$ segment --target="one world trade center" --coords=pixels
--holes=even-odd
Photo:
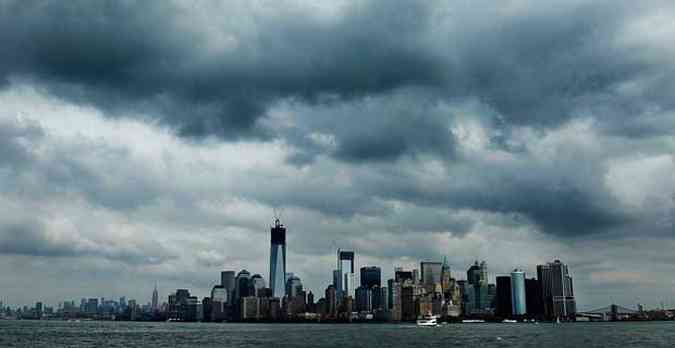
[[[271,240],[270,263],[270,278],[269,282],[273,297],[283,297],[285,292],[286,266],[286,228],[281,224],[279,219],[277,218],[274,225],[271,229]]]

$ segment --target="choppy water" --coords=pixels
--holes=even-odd
[[[70,322],[49,321],[0,321],[0,347],[325,347],[546,347],[675,347],[675,322],[619,323],[574,323],[557,325],[549,324],[453,324],[432,328],[418,328],[413,325],[379,324],[336,324],[218,324],[196,323]]]

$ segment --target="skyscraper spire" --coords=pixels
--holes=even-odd
[[[153,310],[157,310],[159,309],[158,298],[157,283],[155,280],[155,284],[154,289],[152,295],[152,301],[151,306]]]

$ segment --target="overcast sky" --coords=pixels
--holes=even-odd
[[[449,260],[455,277],[462,280],[474,259],[487,260],[491,277],[519,267],[534,277],[536,265],[558,259],[570,265],[579,307],[586,310],[615,302],[632,308],[638,303],[675,305],[675,4],[671,1],[466,1],[88,1],[0,1],[0,299],[12,305],[96,297],[116,298],[123,295],[147,303],[156,281],[163,301],[174,288],[189,288],[196,296],[206,296],[223,270],[246,270],[268,277],[269,227],[278,208],[288,229],[288,268],[317,294],[332,280],[336,247],[355,249],[358,265],[380,265],[388,279],[394,266],[418,267],[420,260]]]

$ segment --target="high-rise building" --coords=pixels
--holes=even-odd
[[[365,286],[360,286],[355,290],[355,294],[356,310],[359,312],[372,312],[372,293],[371,289]]]
[[[527,313],[526,304],[525,273],[521,270],[515,269],[511,274],[511,283],[512,305],[512,314],[515,316],[522,316]]]
[[[337,254],[337,260],[338,262],[337,267],[339,271],[340,276],[339,281],[339,287],[337,289],[339,297],[343,297],[354,296],[354,285],[355,281],[354,276],[355,269],[354,264],[354,251],[347,251],[338,249]]]
[[[376,266],[365,266],[360,269],[360,274],[361,286],[371,289],[375,286],[381,286],[381,268]]]
[[[414,276],[412,271],[407,271],[405,270],[401,267],[396,267],[395,272],[395,276],[394,281],[399,283],[403,283],[406,279],[408,279],[414,282],[415,281]]]
[[[480,285],[487,286],[488,279],[487,270],[487,265],[485,261],[480,262],[476,261],[473,265],[469,268],[467,272],[467,280],[469,284],[474,285]]]
[[[495,314],[499,317],[510,317],[513,311],[512,308],[511,276],[497,276],[496,279],[496,303]]]
[[[538,279],[541,284],[545,315],[547,319],[552,320],[558,318],[562,320],[574,320],[576,312],[576,304],[574,296],[572,278],[568,272],[568,266],[555,259],[555,262],[537,266]]]
[[[434,292],[437,285],[441,286],[441,282],[442,262],[430,262],[426,261],[420,263],[421,275],[421,283],[427,290],[427,292]]]
[[[541,284],[536,278],[525,279],[526,306],[528,317],[540,319],[544,317],[544,308],[542,291]]]
[[[251,292],[250,279],[251,277],[249,271],[245,270],[240,271],[235,278],[234,303],[238,303],[239,299],[252,295]]]
[[[440,280],[442,292],[445,299],[448,300],[451,298],[451,274],[450,267],[447,261],[447,257],[444,257],[443,262],[441,268]]]
[[[210,305],[211,312],[210,310],[211,321],[218,322],[226,319],[227,310],[226,309],[226,304],[228,301],[229,292],[221,285],[217,285],[212,288],[211,294]],[[207,316],[205,313],[205,317]]]
[[[279,219],[275,219],[275,225],[271,229],[271,240],[270,263],[270,286],[274,297],[280,297],[284,295],[285,291],[286,259],[286,228],[281,224]]]
[[[402,312],[401,291],[401,283],[395,281],[395,279],[388,279],[388,309],[390,313],[390,319],[393,321],[400,321]]]
[[[221,281],[220,285],[228,292],[228,299],[233,296],[233,294],[235,287],[235,271],[222,271],[221,274]]]
[[[299,295],[303,290],[303,286],[300,278],[296,276],[292,275],[286,282],[286,288],[285,292],[288,297],[295,297]]]
[[[251,277],[249,284],[250,288],[249,295],[252,296],[258,296],[259,291],[260,291],[266,287],[266,283],[263,277],[259,274],[256,274]]]
[[[377,285],[371,288],[372,298],[372,310],[374,311],[378,310],[385,311],[388,309],[388,298],[389,293],[387,287],[381,287]]]
[[[324,314],[327,318],[335,319],[337,315],[337,291],[334,285],[329,285],[325,291],[326,311]]]
[[[159,310],[159,300],[157,286],[156,283],[152,294],[151,310],[155,311]]]

